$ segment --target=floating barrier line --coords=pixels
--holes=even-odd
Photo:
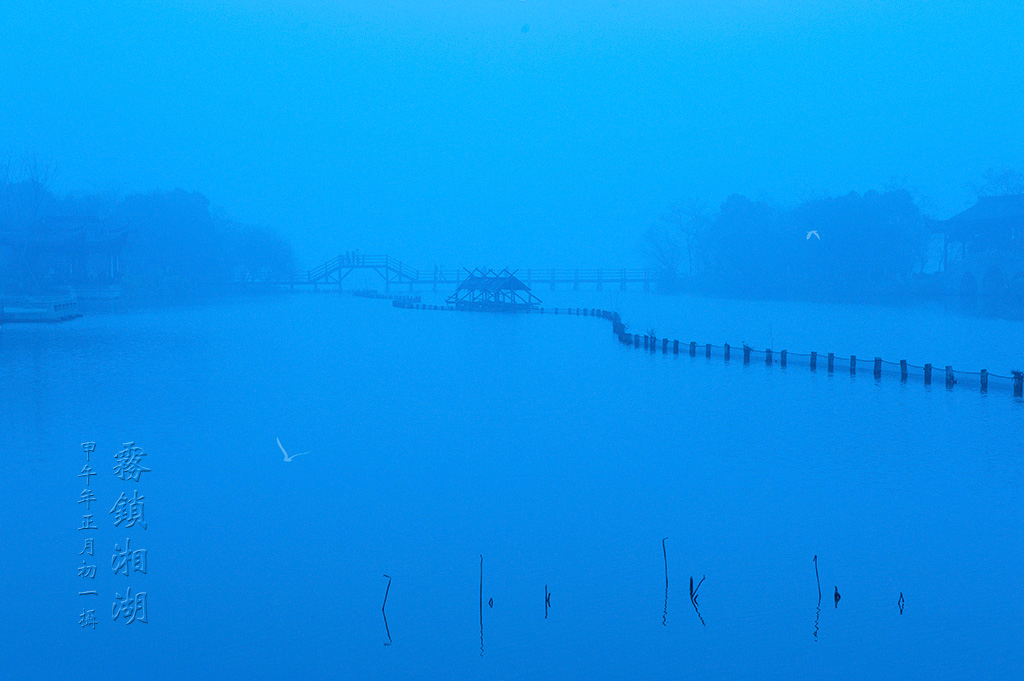
[[[984,369],[977,371],[954,370],[952,366],[935,364],[913,365],[904,360],[895,362],[876,357],[871,359],[859,358],[855,355],[843,356],[832,353],[797,353],[786,350],[776,351],[771,348],[760,351],[744,344],[734,347],[728,344],[701,344],[653,336],[628,333],[619,313],[595,308],[533,308],[519,311],[543,314],[547,313],[597,317],[611,321],[613,334],[617,336],[621,344],[654,353],[660,348],[662,354],[680,355],[680,350],[696,358],[698,345],[702,346],[704,357],[710,359],[713,354],[728,362],[733,360],[733,351],[737,351],[735,360],[748,365],[754,355],[766,365],[779,365],[785,369],[792,358],[809,358],[807,364],[813,373],[823,369],[830,375],[839,370],[848,370],[851,376],[856,375],[858,368],[865,365],[872,366],[874,380],[881,380],[883,373],[894,373],[890,370],[883,372],[882,367],[899,367],[900,382],[908,382],[912,368],[916,377],[923,377],[923,385],[931,385],[933,378],[943,380],[948,390],[958,384],[958,378],[979,377],[971,381],[984,393],[988,392],[991,379],[996,379],[996,386],[1005,385],[1000,381],[1009,381],[1014,398],[1024,398],[1024,372],[1013,370],[1009,376],[991,373]],[[436,310],[455,310],[452,306],[423,304],[409,300],[394,299],[393,306],[407,309]]]

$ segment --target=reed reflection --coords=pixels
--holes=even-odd
[[[479,610],[480,632],[480,656],[483,656],[484,652],[483,619],[483,614],[482,607],[483,603],[482,594],[483,570],[483,556],[480,554],[480,570],[479,593]]]
[[[385,647],[392,645],[392,638],[389,629],[385,610],[391,582],[390,576],[386,575],[382,575],[389,580],[386,589],[386,591],[381,609],[386,631],[388,642],[384,643]]]
[[[667,552],[665,543],[668,537],[662,539],[663,549],[663,554],[665,570],[665,591],[663,615],[663,626],[667,626],[667,612],[668,590],[668,586],[669,584],[668,579],[667,556]]]
[[[816,614],[814,628],[814,638],[816,642],[818,639],[819,624],[821,607],[821,598],[822,598],[820,586],[820,578],[818,573],[817,556],[815,555],[813,559],[817,584],[818,594],[818,598],[816,610]]]
[[[690,594],[691,602],[697,615],[703,626],[707,626],[699,610],[698,603],[698,591],[706,576],[702,576],[701,580],[697,584],[695,588],[693,578],[691,575],[690,582]]]

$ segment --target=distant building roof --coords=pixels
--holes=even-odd
[[[942,229],[951,241],[975,242],[996,248],[1020,248],[1024,234],[1024,195],[1007,195],[1003,196],[980,197],[975,205],[941,223]]]
[[[994,221],[1007,221],[1024,220],[1024,195],[1009,195],[1003,196],[980,197],[975,205],[945,221],[949,224],[955,224]]]

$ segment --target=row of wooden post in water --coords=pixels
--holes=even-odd
[[[920,371],[925,385],[932,385],[934,367],[930,362],[920,366],[910,364],[904,358],[897,363],[885,361],[880,357],[875,357],[871,360],[858,359],[855,355],[850,355],[848,360],[833,353],[793,353],[783,350],[776,352],[772,349],[758,351],[743,343],[741,348],[743,364],[749,364],[753,354],[763,357],[764,363],[769,366],[777,363],[785,369],[795,359],[801,361],[805,359],[811,371],[817,371],[820,359],[824,359],[828,374],[834,373],[837,359],[848,364],[850,375],[857,375],[858,364],[871,364],[874,378],[881,379],[884,367],[899,367],[900,381],[909,381],[910,370]],[[659,345],[663,354],[680,355],[680,340],[628,333],[619,313],[595,308],[532,308],[535,313],[563,314],[600,317],[612,322],[612,330],[622,344],[644,349],[650,352],[657,352]],[[985,369],[975,372],[955,371],[951,365],[946,365],[944,372],[945,386],[951,389],[964,379],[976,377],[979,390],[983,393],[989,392],[990,379],[1012,383],[1013,397],[1024,397],[1024,371],[1012,371],[1010,376],[993,374]],[[730,361],[734,348],[727,343],[720,346],[705,343],[703,347],[705,358],[720,354],[726,362]],[[394,306],[412,309],[437,310],[452,310],[451,306],[420,304],[394,300]],[[681,345],[691,358],[697,356],[699,343],[692,341]]]

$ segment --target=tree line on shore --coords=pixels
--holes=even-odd
[[[74,193],[62,196],[49,189],[50,172],[32,163],[15,173],[9,165],[0,167],[0,292],[36,292],[68,285],[117,284],[132,290],[174,292],[206,290],[226,282],[289,277],[295,267],[291,245],[270,229],[233,220],[214,207],[203,193],[180,190],[133,194],[122,197],[104,193]]]
[[[674,204],[645,230],[643,241],[649,262],[657,269],[664,290],[718,290],[729,294],[855,297],[918,292],[927,288],[913,285],[936,271],[941,225],[924,214],[914,193],[905,188],[898,188],[808,199],[790,208],[736,194],[727,197],[715,212],[698,202]],[[974,191],[979,196],[1024,194],[1024,174],[1011,170],[989,170]]]

